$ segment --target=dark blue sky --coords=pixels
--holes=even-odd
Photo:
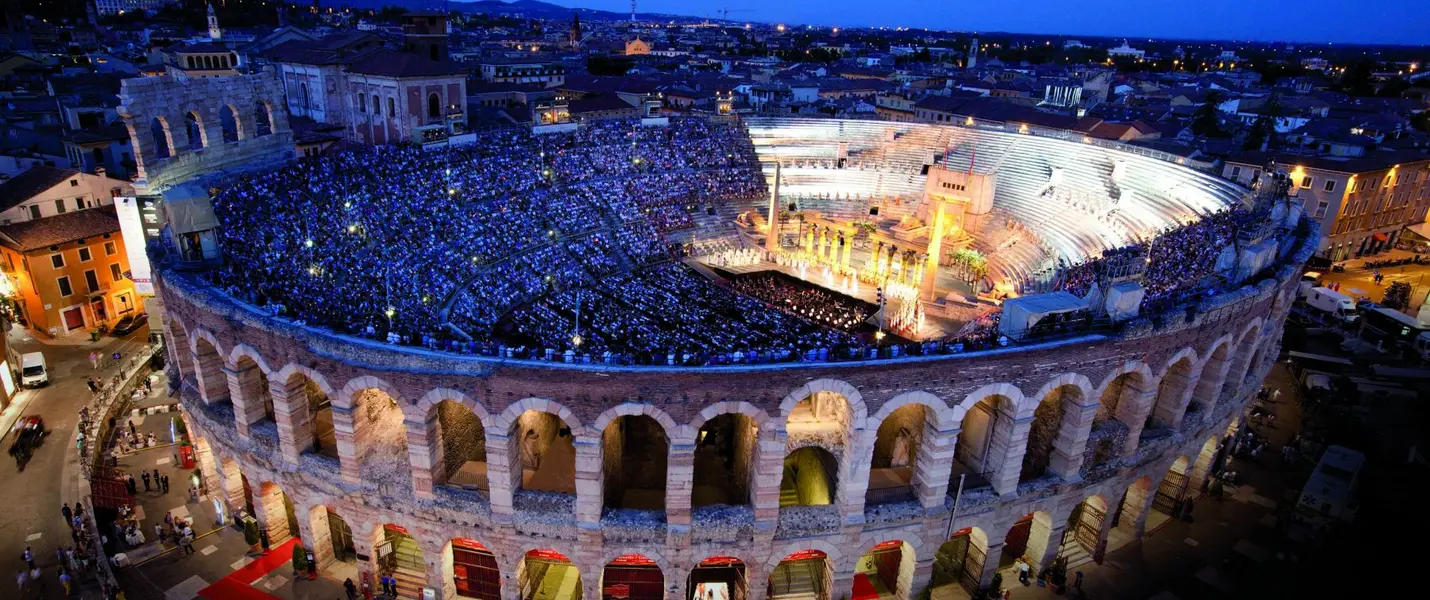
[[[749,10],[730,14],[730,19],[854,26],[901,26],[974,31],[1000,31],[1141,38],[1151,37],[1312,42],[1430,44],[1430,0],[1016,0],[1011,2],[902,0],[705,0],[699,3],[680,0],[639,0],[638,9],[644,11],[717,17],[720,8]],[[550,0],[564,5],[629,12],[629,0]]]

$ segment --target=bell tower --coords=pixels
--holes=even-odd
[[[211,2],[207,6],[207,13],[208,33],[210,40],[219,40],[222,36],[222,31],[219,24],[215,9]]]

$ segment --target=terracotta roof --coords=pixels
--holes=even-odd
[[[14,177],[0,186],[0,211],[7,210],[56,185],[69,178],[77,176],[81,173],[75,170],[58,168],[44,165],[36,165]]]
[[[113,205],[99,208],[83,210],[21,223],[0,227],[0,243],[22,252],[28,252],[80,239],[99,236],[108,233],[115,233],[121,230]]]
[[[419,77],[457,75],[461,73],[460,65],[450,60],[432,60],[414,53],[400,52],[384,48],[377,50],[354,61],[348,68],[349,72],[392,77]]]
[[[1413,152],[1395,151],[1373,151],[1362,157],[1344,157],[1313,155],[1302,155],[1286,152],[1270,152],[1248,151],[1230,156],[1226,162],[1259,166],[1264,165],[1273,160],[1281,164],[1304,166],[1311,169],[1349,173],[1358,173],[1389,169],[1397,164],[1418,163],[1430,160],[1430,156]]]

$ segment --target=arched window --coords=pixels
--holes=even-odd
[[[155,117],[151,122],[151,132],[154,142],[156,158],[162,159],[172,157],[173,151],[167,124],[160,118]]]
[[[359,94],[357,98],[358,102],[358,108],[359,112],[363,113],[367,112],[366,109],[366,96]]]
[[[376,117],[381,117],[382,115],[381,105],[379,97],[376,95],[372,95],[372,108],[373,112]]]
[[[387,102],[388,110],[388,118],[395,118],[395,98],[389,97]]]
[[[187,66],[191,69],[196,67],[195,58],[192,56],[188,56],[186,59]]]
[[[437,93],[429,94],[428,103],[428,109],[429,117],[436,118],[440,116],[440,99]]]
[[[96,166],[103,166],[104,157],[103,152],[101,148],[92,148],[92,155]]]
[[[301,104],[302,108],[306,109],[310,107],[309,92],[308,87],[306,83],[300,83],[301,99]]]
[[[260,137],[270,135],[273,128],[271,108],[264,102],[258,102],[255,107],[255,136]],[[304,89],[306,92],[306,85]]]
[[[220,121],[224,143],[231,143],[240,140],[242,137],[236,112],[232,106],[224,106],[220,112]]]
[[[195,112],[191,111],[184,115],[186,134],[188,138],[188,150],[199,150],[206,146],[203,129],[198,116]]]

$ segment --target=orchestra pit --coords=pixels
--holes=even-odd
[[[555,131],[496,131],[467,146],[387,146],[346,150],[214,180],[208,229],[170,232],[182,245],[156,255],[156,286],[164,305],[167,367],[196,441],[202,477],[230,514],[256,517],[274,545],[295,537],[334,576],[393,574],[403,596],[497,600],[815,600],[970,596],[1022,557],[1035,568],[1070,572],[1155,529],[1185,497],[1199,493],[1279,350],[1283,321],[1318,232],[1295,199],[1270,182],[1250,191],[1142,148],[1020,131],[941,125],[771,117],[593,121]],[[217,255],[197,260],[181,246],[217,248]]]

